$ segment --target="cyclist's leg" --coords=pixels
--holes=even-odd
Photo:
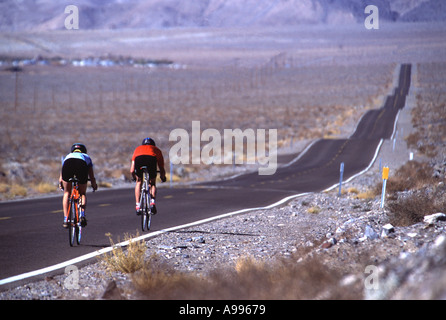
[[[72,187],[72,183],[64,181],[62,181],[62,183],[64,190],[62,205],[63,205],[64,221],[66,221],[68,216],[69,208],[69,198],[71,193]]]
[[[151,210],[152,214],[156,214],[157,213],[156,202],[155,204],[156,192],[156,182],[155,184],[156,178],[152,178],[149,180],[150,190],[150,196],[151,194],[150,205],[149,203]]]
[[[78,190],[80,197],[80,206],[81,210],[80,213],[81,224],[83,227],[87,225],[85,216],[87,204],[87,199],[86,194],[88,182],[88,176],[89,168],[85,161],[79,160],[80,161],[76,161],[75,172],[75,174],[78,179]]]
[[[157,168],[157,164],[156,157],[150,157],[148,160],[148,168],[150,180],[149,179],[150,190],[150,194],[152,199],[154,200],[156,197],[156,186]]]
[[[140,205],[141,190],[141,186],[143,178],[143,172],[141,171],[141,167],[147,165],[146,162],[146,156],[142,155],[144,156],[139,156],[135,158],[134,163],[134,167],[136,175],[135,194],[135,198],[136,210],[138,213]]]
[[[141,193],[141,187],[142,179],[138,176],[136,177],[135,192],[135,203],[137,203],[139,204]]]
[[[152,199],[155,199],[156,197],[156,178],[152,179],[149,180],[150,190],[150,194]]]
[[[84,210],[85,211],[87,203],[87,199],[86,194],[88,184],[87,183],[83,184],[78,183],[78,189],[81,199],[81,206]]]
[[[62,202],[64,217],[64,227],[66,226],[66,222],[68,217],[69,209],[69,198],[71,193],[72,187],[72,183],[67,181],[73,177],[74,172],[73,171],[72,159],[68,159],[68,160],[64,162],[61,172],[62,178],[62,185],[64,192]]]
[[[84,183],[80,184],[79,182],[78,187],[78,189],[80,197],[80,204],[81,210],[79,214],[80,214],[80,219],[82,228],[87,226],[86,211],[87,199],[86,195],[87,187],[87,183]]]

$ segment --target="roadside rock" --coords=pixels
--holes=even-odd
[[[429,225],[435,224],[437,222],[442,221],[446,221],[446,214],[442,213],[435,213],[435,214],[424,216],[424,222],[428,224]]]
[[[321,246],[322,248],[326,249],[330,248],[336,244],[337,242],[337,240],[333,237],[323,243]]]
[[[365,229],[364,236],[365,237],[371,240],[374,240],[379,238],[379,234],[375,232],[373,228],[371,226],[367,225],[366,225]]]
[[[102,296],[102,299],[113,300],[119,300],[123,299],[121,292],[121,291],[117,286],[116,282],[113,280],[111,280],[107,285]]]
[[[389,223],[385,225],[382,228],[381,234],[381,238],[384,238],[389,236],[390,234],[395,232],[395,230],[394,226]]]
[[[390,262],[381,265],[377,280],[380,283],[374,288],[364,289],[364,295],[365,299],[396,299],[400,300],[413,299],[419,299],[428,300],[437,299],[442,300],[446,299],[446,237],[443,233],[433,241],[425,244],[421,249],[413,253],[402,253],[397,257],[393,258]]]

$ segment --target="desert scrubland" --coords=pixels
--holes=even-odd
[[[153,31],[57,31],[38,33],[1,34],[3,60],[11,62],[20,57],[69,59],[94,58],[109,56],[169,60],[173,64],[139,68],[128,66],[94,67],[76,67],[69,65],[24,65],[13,71],[5,61],[0,72],[1,136],[2,199],[54,191],[62,157],[74,141],[80,141],[86,144],[97,168],[97,175],[103,186],[112,186],[127,181],[130,154],[145,136],[152,136],[164,151],[167,164],[170,146],[169,133],[177,127],[191,131],[191,121],[199,120],[202,129],[213,128],[221,131],[226,128],[278,129],[279,148],[295,153],[313,138],[348,136],[365,110],[380,107],[393,85],[395,71],[399,62],[442,60],[441,28],[423,24],[390,25],[382,30],[366,30],[362,24],[345,26],[327,26],[286,28],[203,30],[198,29]],[[215,179],[218,171],[196,165],[189,165],[175,171],[175,180]],[[201,174],[189,174],[204,169]]]

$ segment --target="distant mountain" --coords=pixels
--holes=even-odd
[[[369,3],[378,6],[380,19],[390,21],[446,21],[446,1],[442,0],[286,0],[109,0],[70,0],[66,1],[48,0],[0,0],[0,30],[4,31],[23,30],[31,30],[38,31],[63,29],[65,20],[68,15],[65,11],[66,5],[76,5],[79,9],[79,29],[88,29],[148,28],[153,29],[180,27],[221,27],[274,26],[293,25],[305,23],[318,24],[338,24],[364,21],[365,17],[364,9]]]

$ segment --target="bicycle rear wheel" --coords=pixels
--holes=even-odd
[[[151,217],[152,217],[150,205],[150,194],[151,193],[147,192],[146,197],[146,208],[145,212],[146,218],[146,228],[148,232],[150,230],[151,222]]]
[[[149,231],[151,226],[151,221],[152,215],[150,211],[150,208],[149,211],[147,213],[147,220],[146,218],[147,223],[146,228],[147,226],[147,231]]]
[[[143,183],[143,188],[141,189],[140,206],[141,224],[142,231],[145,231],[145,229],[147,222],[146,212],[147,204],[145,198],[146,200],[145,189],[145,183]]]
[[[76,214],[75,209],[76,211],[76,205],[74,201],[70,200],[69,212],[68,216],[69,232],[69,240],[70,246],[73,246],[74,244],[75,239],[76,235],[76,221],[75,223],[76,218]]]
[[[81,242],[82,227],[78,226],[76,226],[75,231],[76,237],[76,241],[79,246]]]
[[[78,210],[77,212],[76,227],[76,241],[79,246],[81,242],[82,228],[80,224],[80,203],[78,203],[77,210]]]

